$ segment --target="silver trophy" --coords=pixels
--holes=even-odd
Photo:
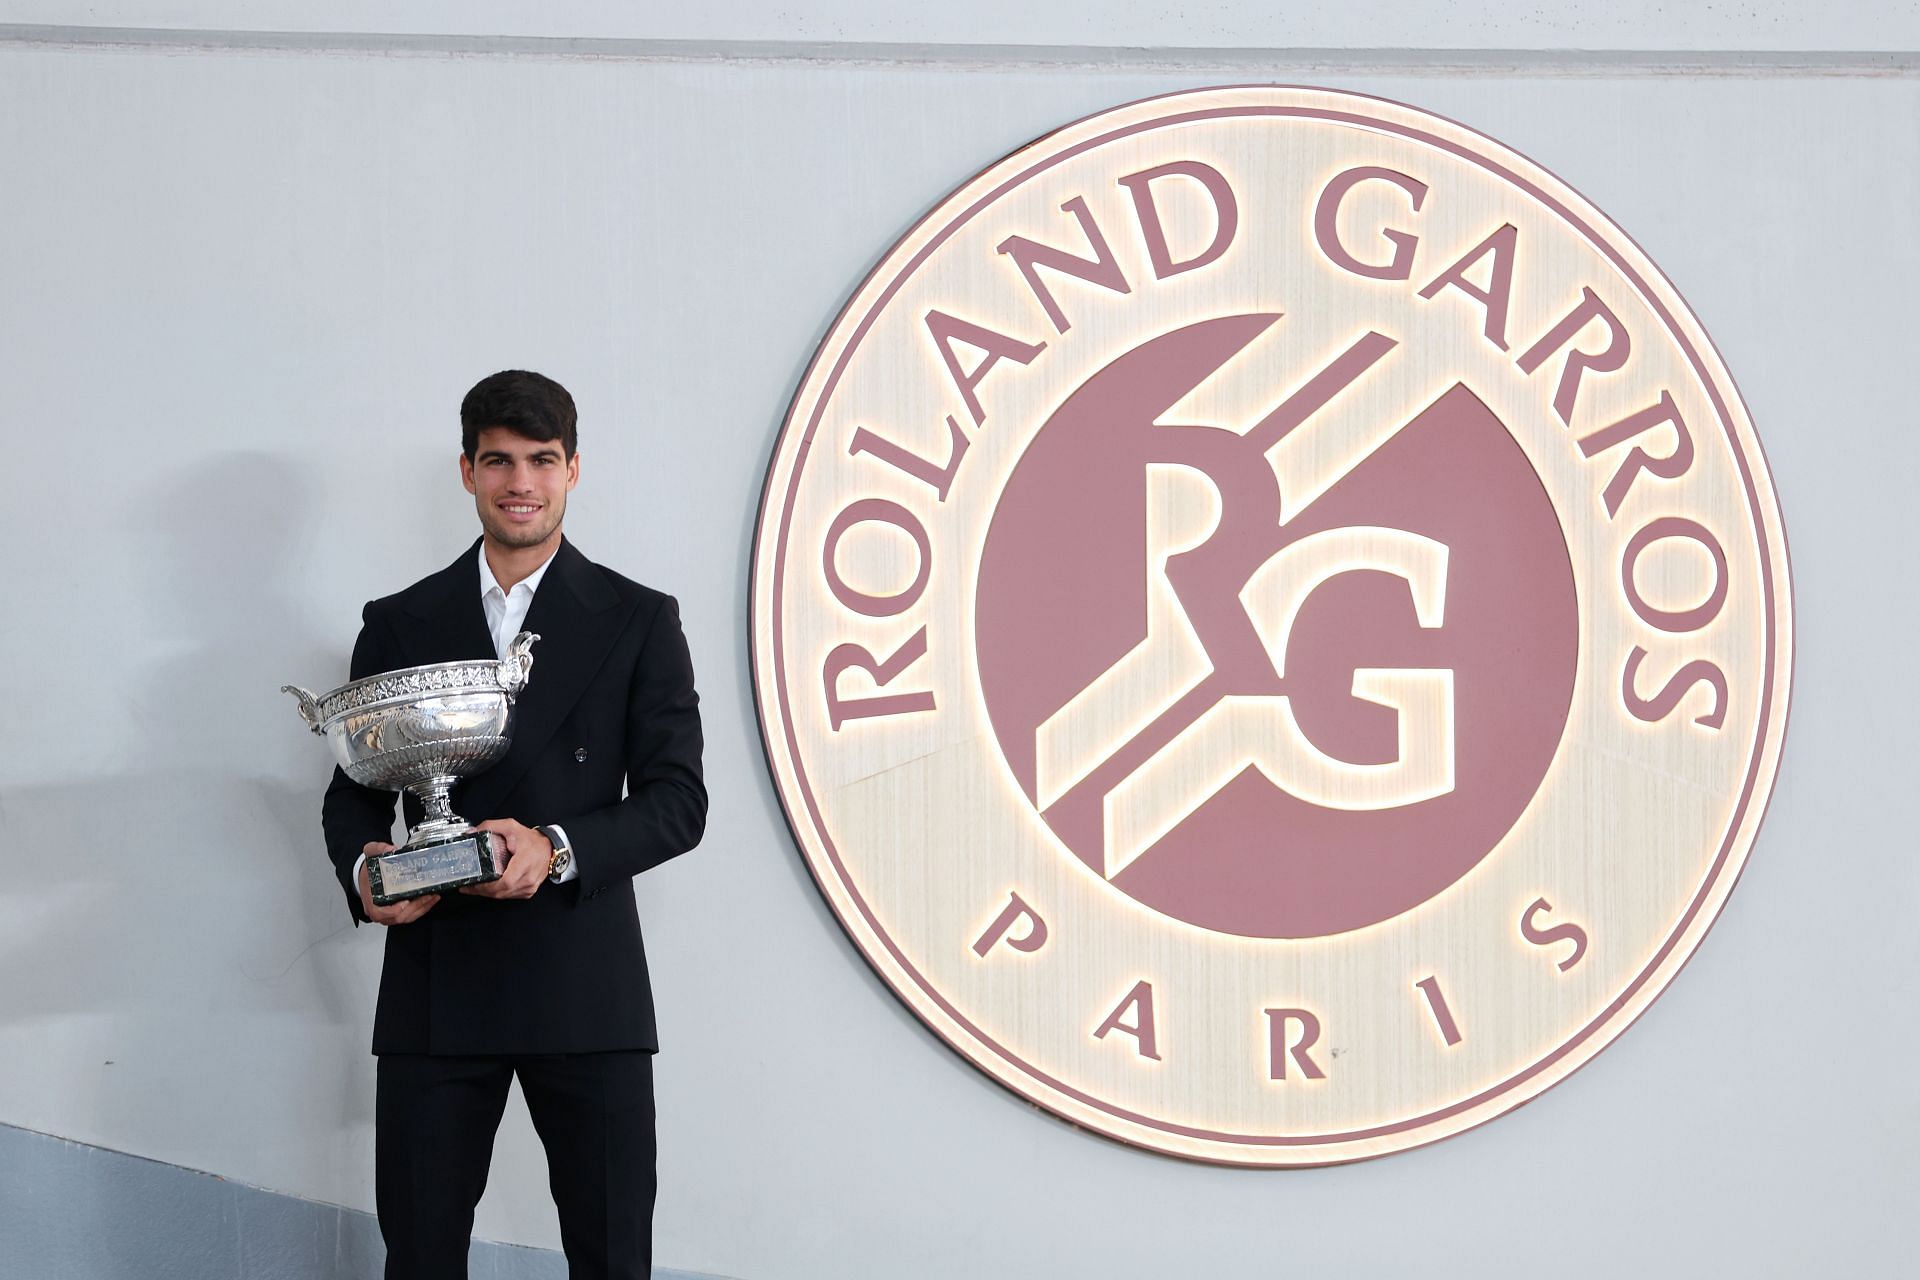
[[[365,787],[410,792],[424,807],[424,815],[400,848],[366,858],[372,897],[378,906],[500,878],[489,833],[475,831],[451,809],[450,790],[458,781],[497,764],[510,747],[513,703],[529,677],[536,634],[523,631],[514,638],[504,658],[441,663],[402,669],[353,681],[318,697],[297,685],[281,686],[299,700],[299,713],[314,733],[325,737],[346,776]]]

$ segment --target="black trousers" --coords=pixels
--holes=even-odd
[[[493,1144],[513,1076],[518,1075],[531,1118],[547,1154],[550,1182],[571,1280],[646,1280],[650,1273],[651,1221],[656,1185],[652,1055],[643,1051],[546,1056],[470,1057],[388,1054],[378,1059],[376,1111],[376,1206],[387,1249],[386,1280],[465,1280],[475,1207],[487,1184]]]

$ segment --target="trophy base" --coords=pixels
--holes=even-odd
[[[497,880],[503,870],[494,857],[492,838],[488,832],[466,832],[367,857],[366,864],[373,903],[382,906],[421,896],[455,890],[466,885]]]

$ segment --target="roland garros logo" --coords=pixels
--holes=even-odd
[[[931,1029],[998,1081],[1079,1124],[1166,1153],[1246,1164],[1322,1164],[1417,1146],[1493,1117],[1565,1077],[1631,1023],[1699,945],[1747,856],[1777,764],[1791,659],[1789,595],[1779,515],[1751,425],[1715,350],[1671,286],[1626,236],[1552,175],[1468,129],[1388,102],[1317,90],[1245,88],[1162,97],[1077,123],[1002,161],[953,194],[891,250],[843,311],[800,386],[770,469],[754,563],[754,672],[770,763],[802,853],[855,946]]]

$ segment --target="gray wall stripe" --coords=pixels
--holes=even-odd
[[[1149,72],[1309,72],[1423,75],[1510,74],[1538,77],[1730,76],[1744,78],[1908,78],[1920,73],[1920,51],[1844,51],[1713,50],[1130,47],[1106,45],[899,43],[851,41],[697,39],[140,28],[0,23],[0,44],[209,52],[295,52],[360,55],[499,56],[679,63],[761,63],[820,66],[935,66],[964,69],[1033,68]]]
[[[6,1275],[51,1280],[378,1280],[385,1257],[377,1225],[370,1214],[248,1186],[203,1172],[0,1124],[0,1231]],[[471,1280],[564,1280],[568,1270],[559,1252],[476,1240],[470,1255]],[[654,1280],[718,1280],[688,1272],[655,1269]]]

